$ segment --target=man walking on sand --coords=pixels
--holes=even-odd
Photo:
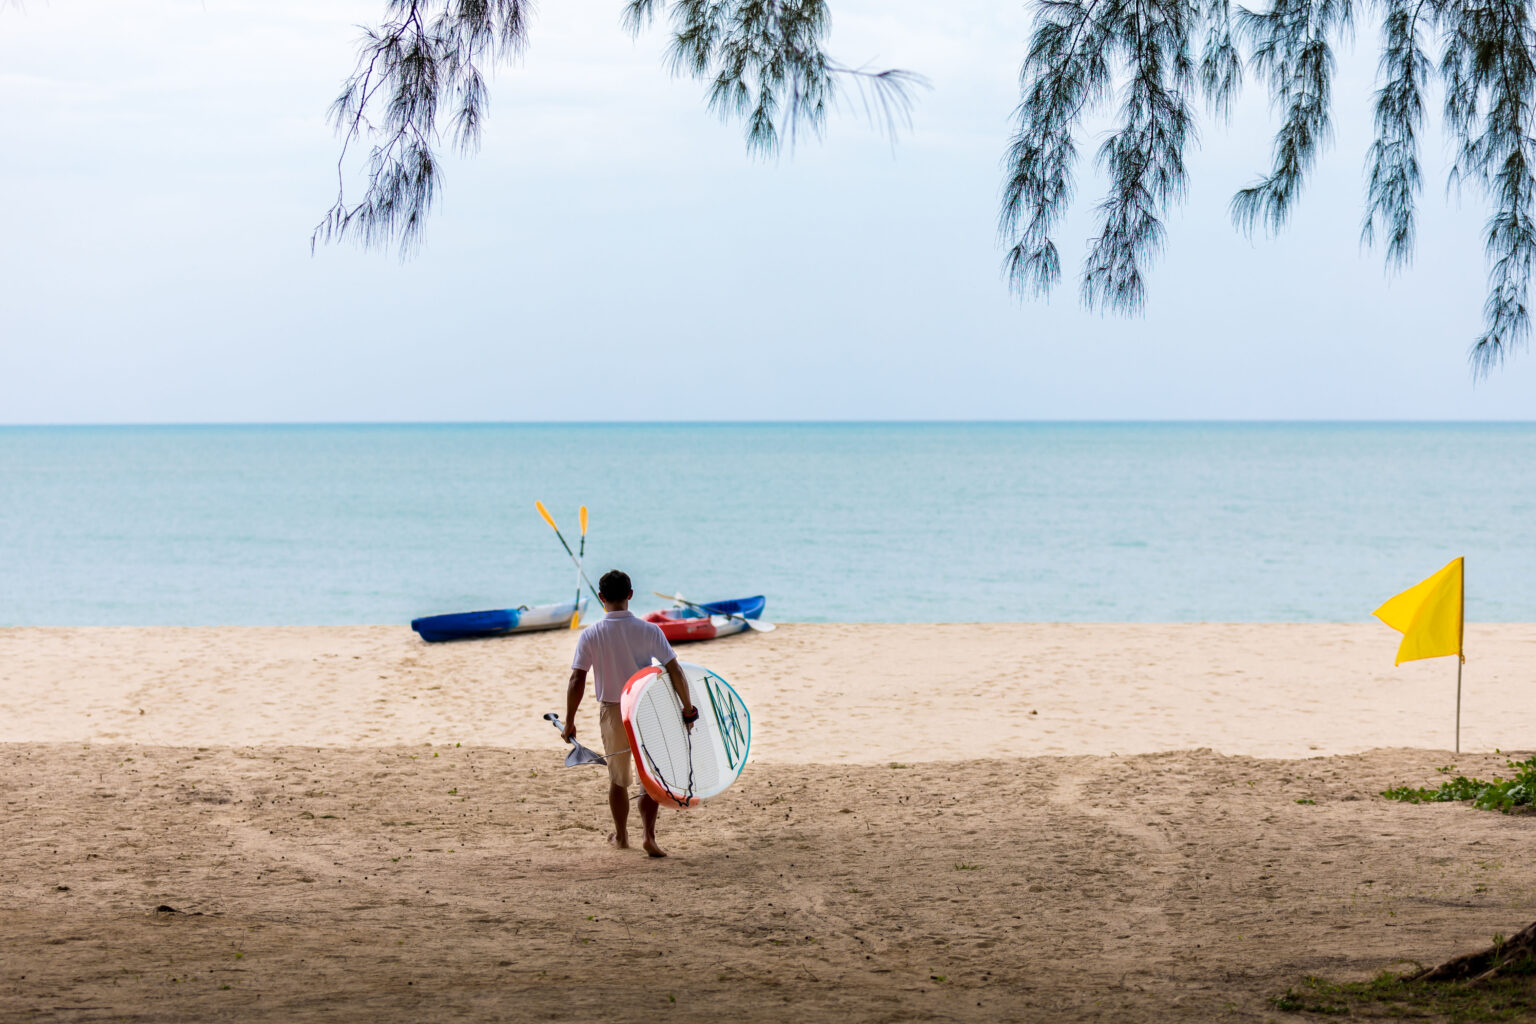
[[[576,713],[585,693],[587,672],[592,670],[599,707],[600,730],[609,772],[609,802],[616,829],[608,841],[619,849],[629,848],[627,826],[632,768],[628,737],[621,718],[619,702],[624,685],[634,673],[656,661],[664,665],[683,706],[683,719],[690,731],[699,714],[691,702],[687,682],[672,649],[659,627],[634,616],[627,608],[633,596],[631,579],[623,572],[613,569],[599,579],[598,593],[606,617],[581,631],[575,650],[568,686],[564,738],[568,741],[576,736]],[[643,849],[652,857],[667,856],[656,842],[655,831],[658,803],[642,789],[639,804],[644,830]]]

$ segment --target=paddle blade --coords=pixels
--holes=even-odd
[[[567,753],[564,764],[568,767],[596,764],[601,765],[607,765],[606,758],[573,740],[571,750]]]
[[[582,535],[586,534],[588,527],[588,508],[584,505],[580,507],[580,530]]]
[[[760,632],[773,632],[777,627],[774,623],[761,620],[748,619],[744,619],[749,629]]]
[[[573,738],[571,739],[572,749],[567,753],[564,763],[567,767],[593,764],[606,765],[606,759],[601,755],[587,748]],[[564,727],[556,713],[547,713],[541,717],[553,724],[555,728],[563,733]]]
[[[579,607],[573,614],[570,621],[569,628],[575,630],[579,628],[580,611]]]
[[[536,501],[536,509],[547,524],[558,533],[558,527],[549,512],[541,501]]]

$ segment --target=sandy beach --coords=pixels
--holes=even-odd
[[[558,737],[537,715],[558,708],[570,633],[428,647],[403,628],[0,629],[0,845],[0,1019],[51,1020],[849,1020],[1287,1020],[1269,1000],[1308,975],[1360,979],[1409,959],[1434,962],[1536,920],[1530,820],[1446,804],[1411,806],[1379,798],[1387,785],[1437,783],[1443,767],[1490,776],[1536,735],[1536,696],[1526,676],[1536,625],[1469,626],[1461,756],[1450,754],[1455,672],[1450,659],[1391,668],[1394,633],[1371,625],[791,625],[684,650],[736,684],[754,712],[753,760],[737,786],[712,806],[662,817],[665,862],[608,849],[599,770],[561,768]]]

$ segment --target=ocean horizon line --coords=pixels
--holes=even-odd
[[[684,427],[688,426],[751,427],[847,427],[1025,426],[1055,427],[1060,426],[1177,426],[1274,427],[1299,426],[1339,427],[1424,426],[1445,427],[1468,426],[1536,426],[1536,419],[1325,419],[1291,418],[1269,419],[1176,419],[1172,418],[1076,419],[791,419],[523,420],[309,420],[231,421],[141,421],[44,423],[0,423],[0,430],[79,429],[197,429],[475,427]]]

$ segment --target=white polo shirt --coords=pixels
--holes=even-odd
[[[675,657],[673,650],[659,627],[634,616],[630,611],[609,611],[603,619],[581,630],[572,660],[572,669],[585,669],[593,671],[597,700],[607,703],[618,702],[626,682],[637,671],[652,664],[652,658],[664,665]]]

